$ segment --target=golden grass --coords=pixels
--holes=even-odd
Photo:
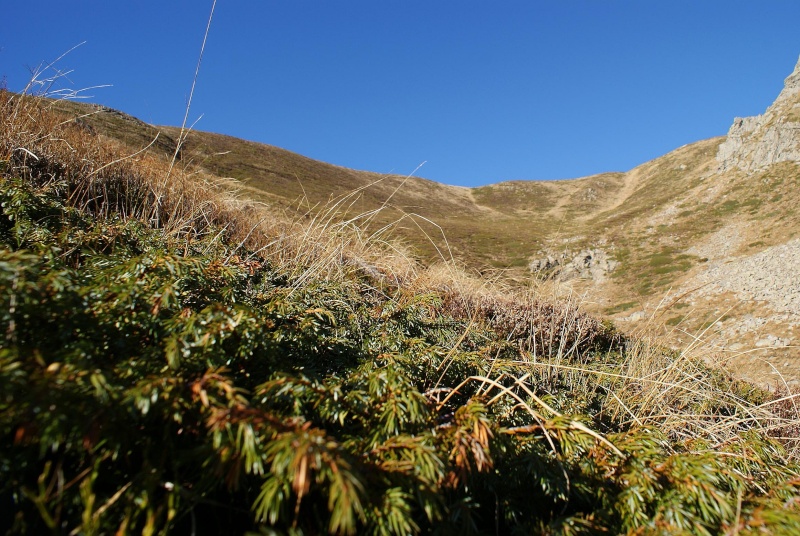
[[[704,438],[718,445],[735,437],[744,426],[790,440],[790,456],[797,456],[796,439],[800,424],[794,393],[785,392],[753,405],[736,391],[752,388],[731,378],[710,382],[702,363],[709,351],[700,338],[682,352],[668,353],[658,337],[644,331],[633,336],[622,336],[582,311],[579,297],[543,288],[518,289],[505,284],[503,278],[486,279],[474,276],[455,263],[448,249],[437,246],[441,262],[426,267],[418,263],[392,232],[401,223],[442,230],[426,217],[402,211],[394,221],[366,230],[386,206],[353,215],[351,210],[362,189],[345,194],[318,209],[299,216],[239,196],[236,182],[211,175],[187,163],[174,166],[155,150],[137,149],[95,135],[72,120],[56,112],[54,102],[0,91],[0,164],[41,186],[52,185],[65,189],[72,206],[103,216],[140,220],[180,240],[221,233],[244,250],[253,251],[286,274],[297,288],[313,279],[359,277],[398,297],[433,291],[443,298],[443,310],[452,316],[485,323],[505,334],[516,348],[520,361],[535,370],[545,371],[544,382],[567,379],[575,390],[606,390],[605,412],[615,416],[625,415],[632,425],[655,425],[673,435]],[[623,361],[606,363],[583,355],[594,340],[616,337],[621,349],[607,358]],[[721,415],[715,411],[721,401],[739,408],[733,415]],[[470,381],[484,381],[488,388],[499,381],[490,375]],[[525,375],[516,380],[527,389],[531,378]]]

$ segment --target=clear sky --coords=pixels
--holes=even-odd
[[[545,1],[481,0],[218,0],[190,114],[197,128],[276,145],[316,159],[357,169],[407,174],[426,161],[416,175],[442,182],[470,186],[520,179],[542,180],[577,177],[607,171],[625,171],[689,142],[725,134],[734,117],[759,114],[773,101],[800,56],[800,0],[579,0]],[[65,85],[78,89],[105,84],[112,86],[85,92],[93,100],[156,124],[181,125],[212,0],[3,0],[0,27],[0,74],[10,90],[20,90],[29,79],[30,69],[85,41],[56,65],[71,72]]]

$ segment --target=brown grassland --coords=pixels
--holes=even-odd
[[[692,144],[626,173],[609,173],[561,183],[505,183],[468,190],[411,177],[387,176],[338,168],[271,147],[194,131],[172,161],[178,133],[95,108],[3,91],[0,95],[0,237],[0,315],[5,334],[0,359],[0,509],[14,513],[0,527],[12,533],[94,534],[113,533],[400,534],[425,532],[583,534],[795,534],[800,528],[799,418],[794,395],[784,390],[764,390],[712,365],[717,353],[699,342],[670,350],[656,330],[627,334],[583,311],[578,295],[548,283],[531,284],[525,265],[535,251],[602,244],[625,264],[612,281],[615,294],[600,306],[610,311],[670,286],[682,272],[701,262],[676,244],[708,235],[733,217],[758,218],[766,244],[778,239],[793,208],[739,186],[739,176],[726,177],[727,200],[706,211],[697,193],[712,165],[718,139]],[[677,217],[661,224],[654,207],[675,206]],[[777,177],[784,196],[795,196],[788,177]]]

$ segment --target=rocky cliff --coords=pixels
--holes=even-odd
[[[765,168],[774,163],[790,161],[800,161],[800,59],[792,74],[786,78],[784,88],[776,100],[762,115],[735,119],[728,133],[727,140],[720,145],[717,156],[720,171],[726,171],[738,168],[746,172],[754,172]]]

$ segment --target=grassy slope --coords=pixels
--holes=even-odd
[[[627,173],[610,173],[567,181],[545,182],[516,181],[469,189],[444,185],[414,177],[409,178],[352,170],[323,163],[278,148],[221,135],[195,131],[190,133],[183,152],[184,159],[215,174],[240,180],[247,195],[303,211],[313,207],[320,211],[343,197],[353,215],[373,210],[388,201],[391,209],[380,215],[384,223],[399,218],[403,213],[414,214],[433,220],[444,228],[447,237],[463,255],[460,261],[484,269],[480,259],[492,259],[495,267],[517,266],[536,252],[537,247],[560,236],[573,237],[588,234],[601,222],[611,225],[610,233],[601,232],[585,242],[622,232],[626,222],[663,206],[686,189],[687,181],[696,181],[698,173],[694,168],[680,172],[677,167],[686,160],[693,165],[695,149],[707,157],[709,141],[681,149],[689,155],[665,157]],[[83,118],[100,132],[124,141],[137,140],[133,147],[145,146],[154,136],[155,128],[131,120],[117,125],[112,122],[107,111]],[[180,130],[173,127],[157,127],[168,141],[176,140]],[[409,233],[412,243],[424,246],[425,237]],[[629,191],[631,181],[637,185],[635,190]]]
[[[662,231],[675,231],[678,239],[689,244],[718,229],[728,218],[745,214],[766,222],[770,230],[792,224],[792,206],[798,200],[791,183],[792,171],[776,169],[764,181],[765,188],[747,188],[746,179],[733,173],[723,176],[715,174],[715,154],[722,137],[690,144],[626,173],[607,173],[579,179],[552,182],[514,181],[469,189],[445,185],[415,177],[407,177],[352,170],[316,161],[279,148],[222,135],[192,131],[184,148],[183,159],[219,175],[239,180],[247,195],[302,211],[314,207],[322,211],[333,201],[347,198],[345,204],[354,215],[376,209],[388,201],[390,209],[380,216],[387,223],[405,214],[416,214],[440,224],[451,241],[463,246],[463,262],[479,268],[489,267],[471,259],[495,259],[494,267],[514,266],[536,254],[536,246],[562,238],[591,241],[640,242],[651,225],[643,224],[670,207],[676,207]],[[160,134],[163,152],[171,152],[180,130],[174,127],[152,127],[117,112],[97,111],[86,105],[67,103],[61,105],[74,114],[93,114],[82,118],[99,132],[141,149]],[[423,247],[424,237],[408,234],[414,244]],[[469,238],[474,235],[494,237],[494,241]],[[713,197],[701,195],[713,188]],[[498,232],[484,232],[487,226]]]
[[[368,243],[353,229],[277,220],[272,209],[235,200],[224,182],[186,164],[170,174],[162,154],[136,155],[38,107],[0,92],[0,320],[6,328],[0,359],[0,509],[15,512],[0,527],[18,533],[119,533],[256,531],[403,534],[422,532],[583,534],[602,533],[796,533],[800,528],[795,441],[775,442],[770,436],[795,437],[798,419],[789,404],[701,364],[690,355],[667,352],[645,339],[624,337],[566,303],[549,302],[536,295],[497,291],[448,267],[431,271],[407,262],[388,265],[386,243]],[[618,181],[617,175],[582,181],[572,195]]]
[[[368,234],[389,225],[391,240],[400,240],[427,262],[453,258],[471,270],[490,274],[500,269],[502,278],[528,287],[532,278],[526,267],[532,258],[598,246],[621,263],[611,278],[599,285],[592,282],[571,282],[569,288],[588,295],[587,307],[597,313],[622,318],[643,307],[650,312],[673,287],[692,287],[691,278],[703,270],[706,258],[688,251],[712,239],[714,233],[726,227],[740,229],[745,239],[727,254],[752,254],[797,235],[800,229],[794,208],[800,203],[796,165],[783,164],[752,178],[736,172],[717,174],[715,156],[721,137],[690,144],[625,173],[608,173],[573,180],[549,182],[514,181],[469,189],[438,184],[421,178],[382,175],[329,165],[271,146],[203,132],[191,132],[183,151],[183,161],[239,181],[242,197],[263,200],[294,218],[333,216],[340,219],[357,216],[358,225]],[[689,305],[687,299],[675,305],[686,310],[662,312],[660,319],[696,333],[730,306],[731,297],[721,296]],[[121,121],[118,114],[99,113],[83,119],[98,131],[125,141],[135,140],[133,148],[141,148],[154,138],[154,128],[132,120]],[[179,132],[173,127],[159,127],[165,142],[177,139]],[[769,311],[744,310],[740,313],[768,315]],[[686,339],[681,332],[670,333],[674,341]],[[767,365],[757,374],[772,372]]]

